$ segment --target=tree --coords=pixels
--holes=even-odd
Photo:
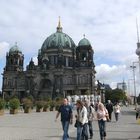
[[[107,102],[109,100],[113,101],[112,100],[112,89],[107,89],[109,90],[105,90],[105,102]]]
[[[107,90],[105,93],[106,102],[108,100],[110,100],[114,103],[121,101],[123,101],[127,100],[127,98],[126,94],[123,90],[119,89],[115,88],[117,89],[110,90]]]

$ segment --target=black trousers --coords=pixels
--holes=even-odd
[[[139,114],[140,113],[136,112],[136,119],[138,119]]]
[[[109,116],[110,121],[112,118],[112,112],[108,112]]]

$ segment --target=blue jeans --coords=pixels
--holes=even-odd
[[[84,126],[81,125],[77,126],[77,139],[75,140],[81,140],[82,135],[83,127]]]
[[[86,124],[82,125],[79,125],[77,128],[77,139],[75,140],[88,140],[88,125]]]
[[[83,125],[82,137],[81,140],[88,140],[88,124],[87,123]]]
[[[69,121],[62,121],[63,134],[63,140],[68,140],[68,133],[69,125]]]
[[[106,122],[102,119],[100,120],[98,120],[99,129],[100,133],[100,139],[103,140],[103,139],[106,135]]]

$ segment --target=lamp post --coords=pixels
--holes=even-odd
[[[134,61],[133,63],[133,67],[136,63],[139,64],[139,77],[140,75],[140,61]]]
[[[138,60],[139,60],[137,63],[139,63],[139,74],[140,74],[140,47],[139,36],[138,23],[136,18],[136,23],[137,33],[137,37],[138,41],[137,44],[136,55],[138,56]]]
[[[137,103],[136,98],[136,88],[135,75],[135,70],[136,66],[134,66],[134,62],[132,66],[129,67],[132,68],[133,72],[134,85],[134,103],[136,106],[136,101]]]

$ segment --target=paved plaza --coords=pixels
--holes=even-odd
[[[24,114],[21,110],[18,114],[14,115],[10,115],[8,111],[5,111],[5,112],[4,116],[0,116],[0,140],[62,140],[62,133],[61,124],[59,120],[57,122],[53,121],[55,120],[56,111],[52,112],[46,112],[36,113],[35,110],[29,114]],[[112,122],[108,122],[107,125],[107,140],[138,140],[138,136],[140,136],[140,125],[138,125],[135,119],[135,116],[134,107],[123,107],[119,122],[115,122],[114,117],[114,113]],[[71,124],[69,132],[70,138],[69,140],[75,140],[76,138],[76,128],[72,125]],[[93,139],[95,140],[99,140],[99,131],[97,121],[94,121],[94,135]]]

